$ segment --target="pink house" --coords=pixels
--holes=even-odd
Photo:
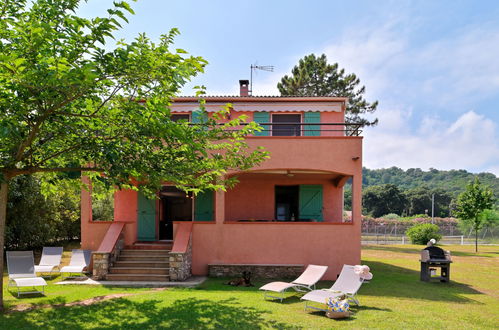
[[[290,275],[308,264],[329,265],[325,279],[335,279],[343,264],[359,264],[361,253],[360,227],[362,168],[362,141],[357,126],[344,124],[346,97],[252,97],[247,94],[247,81],[241,81],[241,95],[237,97],[206,97],[206,108],[209,114],[227,103],[232,103],[231,117],[246,114],[250,120],[260,123],[266,130],[246,139],[250,146],[264,146],[270,153],[270,158],[249,172],[228,174],[238,176],[239,183],[229,191],[205,192],[193,197],[166,183],[158,193],[158,200],[149,200],[136,191],[119,191],[115,193],[114,221],[92,221],[91,194],[82,190],[81,232],[82,236],[82,248],[94,250],[94,276],[112,279],[181,280],[190,275],[229,275],[247,267],[261,275]],[[199,115],[197,98],[181,97],[174,100],[172,107],[173,118],[197,122]],[[352,186],[351,217],[344,216],[344,186],[349,180]],[[158,269],[152,273],[138,269],[152,267],[155,260]]]

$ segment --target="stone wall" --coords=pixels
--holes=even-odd
[[[187,250],[185,253],[174,253],[170,252],[170,256],[169,258],[170,264],[169,275],[171,281],[183,281],[191,277],[192,255],[192,239],[189,239]]]
[[[276,278],[297,278],[303,271],[305,265],[287,264],[210,264],[208,267],[210,277],[241,277],[243,271],[247,271],[251,272],[253,278],[275,279]]]
[[[124,246],[124,240],[122,234],[116,243],[116,245],[111,253],[103,252],[93,252],[92,257],[93,265],[92,278],[96,280],[102,280],[106,279],[106,276],[109,272],[109,267],[115,262]]]

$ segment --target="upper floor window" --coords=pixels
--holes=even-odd
[[[190,118],[189,114],[172,114],[171,116],[171,120],[175,122],[182,120],[189,121],[190,119]]]
[[[272,136],[301,136],[301,114],[272,114],[272,124],[276,123],[278,125],[272,125]]]

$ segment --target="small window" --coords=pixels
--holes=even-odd
[[[301,136],[301,114],[273,114],[272,117],[272,123],[276,123],[276,125],[272,125],[272,136]]]
[[[107,191],[100,187],[94,186],[92,190],[91,199],[92,197],[92,221],[114,221],[114,191]]]
[[[172,114],[171,116],[171,120],[175,122],[182,120],[187,121],[191,120],[190,119],[189,114]]]

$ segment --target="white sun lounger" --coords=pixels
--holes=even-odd
[[[88,270],[88,267],[90,263],[91,257],[91,252],[93,251],[87,250],[72,250],[72,253],[69,266],[62,267],[60,271],[62,279],[73,277],[78,277],[83,276],[84,271]],[[68,276],[64,277],[64,273],[68,273]],[[72,274],[79,274],[79,276],[72,276]]]
[[[63,251],[63,247],[43,247],[42,255],[40,260],[39,265],[35,265],[35,273],[48,273],[52,276],[52,273],[58,273],[60,270],[59,266],[60,264]]]
[[[9,279],[8,287],[16,286],[18,291],[17,294],[19,298],[21,294],[40,293],[44,294],[44,288],[47,284],[45,280],[41,277],[37,277],[34,268],[34,260],[32,251],[6,251],[7,264]],[[32,287],[34,291],[21,291],[20,287]],[[37,286],[42,286],[42,291],[35,290]]]
[[[292,288],[296,291],[302,292],[309,291],[315,289],[315,285],[323,276],[327,270],[328,266],[313,265],[309,265],[301,275],[295,280],[291,282],[272,282],[260,287],[260,290],[264,290],[264,299],[271,298],[278,299],[282,302],[284,298],[284,294],[287,289]],[[273,291],[281,294],[278,296],[274,296],[268,293]]]
[[[360,288],[364,280],[360,276],[354,272],[354,266],[348,265],[344,265],[338,278],[330,289],[314,290],[304,295],[301,299],[306,301],[305,304],[305,311],[307,308],[324,311],[328,309],[315,307],[308,304],[309,301],[320,303],[326,305],[326,299],[331,298],[338,297],[345,294],[350,302],[359,305],[359,301],[355,296],[357,292]]]

